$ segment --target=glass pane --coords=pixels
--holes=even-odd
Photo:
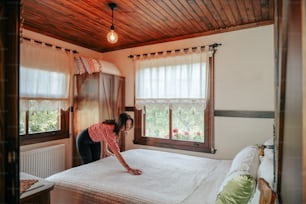
[[[198,142],[204,142],[204,111],[199,111],[198,109],[190,107],[175,107],[177,108],[173,108],[172,113],[172,136],[173,140],[193,141]]]
[[[29,134],[44,132],[55,131],[60,130],[59,114],[59,110],[49,111],[51,110],[34,111],[34,110],[29,112]]]
[[[24,135],[25,133],[25,111],[20,111],[19,114],[19,135]]]
[[[146,105],[145,108],[145,117],[145,136],[149,137],[160,138],[164,138],[168,139],[169,137],[169,106],[167,105]]]

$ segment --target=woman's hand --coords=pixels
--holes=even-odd
[[[128,169],[128,173],[129,173],[133,175],[141,175],[142,173],[142,171],[138,169],[134,169],[130,168]]]

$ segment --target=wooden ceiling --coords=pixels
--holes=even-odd
[[[23,19],[23,28],[71,43],[87,48],[101,52],[106,52],[121,49],[177,40],[223,32],[270,24],[274,23],[274,0],[120,0],[26,0],[22,0],[21,14]],[[116,2],[117,6],[114,10],[114,26],[119,38],[116,44],[107,43],[106,36],[110,29],[112,21],[112,11],[107,4]]]

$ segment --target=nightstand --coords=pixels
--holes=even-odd
[[[47,181],[42,178],[37,177],[23,172],[21,172],[20,175],[20,180],[25,179],[35,179],[39,180],[28,189],[20,195],[20,204],[50,204],[50,191],[53,190],[54,186],[54,183]]]

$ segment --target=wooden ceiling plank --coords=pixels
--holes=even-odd
[[[245,0],[236,0],[236,1],[238,8],[241,19],[243,24],[244,24],[248,23],[248,16],[247,16],[245,4],[244,5]]]
[[[223,24],[222,18],[219,14],[214,4],[213,5],[213,1],[209,0],[205,0],[204,2],[207,8],[210,12],[212,16],[215,20],[217,24],[218,25],[216,26],[220,28],[225,26],[224,22]]]
[[[232,10],[228,1],[221,1],[221,7],[222,7],[224,12],[227,17],[227,18],[229,21],[228,25],[227,26],[227,27],[231,27],[235,25],[237,25],[236,22],[236,20],[232,12]]]
[[[261,4],[261,2],[259,1],[252,1],[252,6],[254,14],[255,20],[257,22],[262,20],[263,19],[261,7],[262,7]]]
[[[237,0],[230,0],[232,1],[228,1],[228,6],[229,4],[230,9],[235,21],[235,25],[239,25],[244,24],[240,14],[238,5],[236,1]]]
[[[146,21],[148,26],[154,26],[154,30],[158,31],[164,35],[169,35],[170,37],[172,33],[171,29],[170,31],[166,28],[171,27],[166,20],[164,16],[159,16],[159,14],[157,10],[153,7],[145,2],[141,1],[138,2],[139,10],[138,12],[142,13],[142,15],[146,17]],[[166,21],[166,26],[163,26],[163,25]]]
[[[246,14],[247,12],[248,19],[250,23],[254,22],[256,21],[255,16],[253,9],[252,0],[245,0]]]
[[[201,26],[201,27],[203,31],[207,31],[208,29],[207,25],[202,23],[200,17],[199,17],[191,6],[192,3],[194,3],[194,1],[182,0],[178,0],[184,7],[192,17],[195,22],[200,26]]]
[[[135,7],[137,6],[133,4],[124,4],[126,5],[119,10],[118,8],[119,14],[117,18],[118,22],[117,26],[115,24],[115,28],[117,27],[119,36],[119,32],[124,35],[126,40],[128,39],[129,40],[141,42],[141,40],[145,40],[147,39],[143,39],[143,36],[148,36],[147,40],[155,33],[154,29],[154,25],[150,24],[149,19],[145,15],[141,15],[135,10],[139,11],[139,8]],[[135,19],[142,19],[142,21],[135,21]],[[140,22],[148,22],[144,24]]]
[[[211,27],[215,28],[219,28],[220,26],[214,17],[213,12],[216,12],[212,9],[214,9],[214,7],[210,7],[211,9],[212,10],[208,9],[208,8],[207,4],[210,4],[211,6],[211,3],[205,3],[209,1],[201,1],[203,0],[200,1],[198,0],[197,3],[199,7],[202,12],[202,15],[206,17],[210,23]]]
[[[211,30],[214,27],[212,23],[209,18],[208,18],[206,14],[203,13],[200,7],[201,2],[197,1],[199,0],[195,0],[193,1],[188,1],[190,6],[194,11],[196,15],[197,15],[199,20],[198,23],[200,24],[204,24],[207,29],[207,30]]]
[[[202,30],[201,26],[196,22],[194,20],[190,14],[188,12],[184,6],[178,1],[165,1],[167,2],[163,2],[172,10],[173,13],[177,15],[180,20],[181,20],[183,24],[187,26],[188,31],[186,32],[198,32]]]
[[[216,10],[220,17],[223,24],[222,28],[230,27],[229,26],[230,23],[228,18],[225,12],[224,11],[223,5],[221,4],[219,0],[214,0],[216,1],[212,1],[213,6],[217,9]]]
[[[149,44],[164,42],[195,37],[238,29],[243,29],[252,26],[259,26],[273,22],[274,16],[274,0],[172,0],[127,0],[123,1],[117,0],[111,0],[118,4],[114,12],[114,23],[115,29],[119,36],[119,41],[115,44],[108,43],[105,36],[109,31],[111,24],[111,10],[108,6],[109,0],[80,0],[76,1],[70,0],[24,0],[22,8],[23,10],[24,28],[77,45],[102,52]]]
[[[163,1],[148,1],[147,4],[151,4],[150,5],[154,11],[156,11],[155,15],[159,16],[159,15],[163,17],[167,25],[174,31],[176,30],[183,33],[187,33],[188,32],[188,28],[187,25],[179,21],[177,21],[178,16],[175,15]],[[169,37],[175,35],[174,32],[172,32]]]
[[[267,19],[274,19],[274,9],[275,5],[274,4],[274,0],[268,0],[269,4],[269,18]]]
[[[260,3],[261,7],[262,17],[263,20],[267,20],[273,18],[274,14],[273,7],[274,9],[274,1],[272,0],[261,0]]]

